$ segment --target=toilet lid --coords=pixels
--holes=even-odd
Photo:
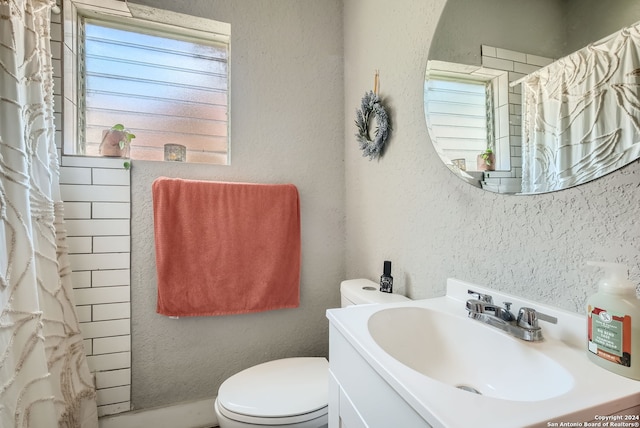
[[[253,417],[280,418],[308,414],[327,407],[328,399],[328,361],[321,357],[300,357],[283,359],[267,362],[244,370],[228,378],[220,387],[218,393],[218,403],[226,410],[235,414]]]

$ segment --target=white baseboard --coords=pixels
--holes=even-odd
[[[110,416],[105,416],[99,419],[99,428],[205,428],[218,426],[218,422],[214,410],[215,397],[213,398],[181,403],[164,407],[128,412]]]

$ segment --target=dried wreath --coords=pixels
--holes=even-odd
[[[362,99],[361,108],[356,111],[356,118],[355,122],[358,129],[357,138],[364,157],[368,156],[370,160],[379,156],[389,135],[391,128],[388,115],[378,95],[372,91],[368,91]],[[369,134],[369,123],[373,116],[377,122],[377,127],[375,131],[375,137],[372,141]]]

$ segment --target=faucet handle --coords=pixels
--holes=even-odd
[[[527,329],[538,329],[538,320],[541,320],[555,324],[557,324],[557,318],[537,311],[535,309],[527,307],[522,307],[519,311],[517,319],[517,326]]]
[[[515,320],[516,318],[510,310],[512,305],[512,302],[505,301],[504,303],[503,301],[504,308],[500,308],[499,310],[496,310],[497,315],[499,312],[501,318],[505,321],[506,321],[510,322]]]
[[[480,293],[469,289],[468,292],[468,294],[472,294],[477,296],[477,299],[483,302],[488,303],[493,303],[493,299],[491,295]]]

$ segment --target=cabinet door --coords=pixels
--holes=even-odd
[[[341,428],[340,421],[340,387],[337,380],[331,370],[329,370],[328,407],[328,428]]]
[[[329,428],[358,428],[362,427],[373,428],[393,428],[397,427],[426,428],[431,427],[370,365],[334,326],[330,326],[330,369],[339,389],[339,399],[338,408],[339,420],[329,424]]]
[[[340,428],[369,428],[349,398],[345,393],[344,390],[340,390]]]

